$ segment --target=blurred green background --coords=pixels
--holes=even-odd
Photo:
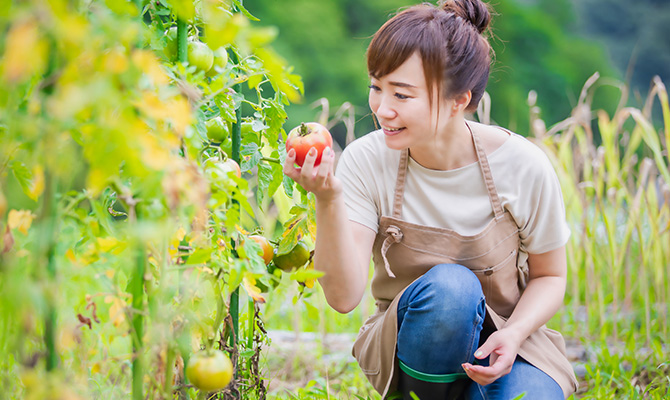
[[[629,105],[641,106],[654,75],[659,75],[667,83],[670,76],[670,3],[666,0],[641,0],[634,2],[623,0],[497,0],[490,3],[494,11],[491,42],[496,54],[488,89],[492,99],[492,121],[524,135],[529,131],[528,92],[535,89],[541,118],[551,125],[570,115],[585,81],[597,71],[605,79],[600,81],[594,108],[603,108],[611,113],[616,109],[620,96],[619,89],[608,84],[630,84]],[[356,111],[356,136],[361,136],[374,128],[367,104],[368,82],[365,59],[365,51],[371,36],[399,8],[418,3],[405,0],[245,0],[244,6],[262,21],[255,24],[277,26],[280,32],[274,47],[295,66],[295,72],[304,77],[305,97],[302,104],[288,106],[289,120],[285,128],[289,129],[301,121],[314,120],[320,110],[312,104],[324,96],[330,101],[331,114],[344,102],[352,102]],[[345,129],[341,123],[332,129],[335,139],[343,145]]]

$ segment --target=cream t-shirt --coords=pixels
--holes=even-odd
[[[510,212],[519,227],[522,253],[540,254],[565,245],[571,232],[565,220],[565,210],[558,178],[548,158],[540,148],[518,134],[512,134],[499,148],[487,155],[494,180],[503,208]],[[410,157],[405,187],[402,217],[405,221],[423,225],[450,229],[464,235],[473,235],[482,231],[494,216],[482,173],[478,162],[453,170],[441,171],[424,168]],[[394,191],[401,151],[390,149],[386,146],[383,131],[377,130],[354,141],[345,148],[338,162],[336,176],[343,181],[344,199],[350,220],[357,222],[377,232],[381,215],[391,217]]]

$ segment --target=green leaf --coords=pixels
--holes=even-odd
[[[189,22],[191,22],[195,16],[195,3],[191,0],[170,0],[169,3],[171,6],[173,11],[177,17]]]
[[[284,231],[281,237],[279,246],[277,250],[277,255],[285,254],[291,251],[298,241],[308,233],[308,214],[306,209],[299,206],[294,206],[289,213],[295,216],[284,224]]]
[[[264,162],[258,163],[258,184],[257,195],[259,208],[261,205],[266,195],[266,193],[268,197],[271,197],[273,193],[270,193],[268,189],[273,182],[273,171],[272,166]]]
[[[212,248],[206,248],[202,249],[197,249],[190,255],[186,261],[186,264],[192,265],[195,264],[200,264],[208,262],[211,258],[213,250]]]
[[[261,20],[254,16],[243,6],[241,1],[237,0],[232,0],[235,7],[243,14],[248,18],[253,21],[259,21]]]
[[[11,168],[15,177],[18,181],[24,192],[28,196],[32,196],[30,195],[33,178],[33,174],[27,167],[25,164],[19,161],[14,161],[10,163],[10,168]]]
[[[286,194],[289,198],[293,198],[293,190],[294,184],[295,182],[289,177],[285,175],[284,174],[282,182],[284,190]]]
[[[290,278],[299,282],[304,282],[310,279],[317,279],[324,276],[325,272],[312,269],[304,268],[300,268],[291,273]]]
[[[262,154],[259,150],[259,146],[255,143],[251,143],[243,146],[241,154],[245,156],[242,162],[241,169],[243,173],[250,170],[257,166],[261,162]]]
[[[269,185],[267,190],[267,194],[270,198],[273,196],[283,181],[284,174],[283,173],[283,163],[277,164],[279,163],[271,163],[272,173],[272,177]],[[272,154],[272,158],[278,158],[279,152],[275,150]]]
[[[280,135],[284,133],[283,126],[287,119],[287,114],[278,97],[278,93],[275,93],[275,100],[265,100],[265,122],[269,128],[265,133],[269,143],[274,143],[278,142]],[[282,143],[284,141],[282,136]]]

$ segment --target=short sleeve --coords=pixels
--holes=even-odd
[[[374,183],[369,180],[373,177],[372,168],[372,159],[366,155],[358,139],[345,148],[339,159],[335,174],[342,181],[344,201],[347,209],[349,220],[359,223],[377,232],[379,224],[379,201],[378,196],[374,195]]]
[[[570,235],[570,230],[566,220],[566,216],[560,183],[551,163],[545,153],[534,145],[528,143],[532,148],[530,154],[528,167],[522,181],[525,182],[519,195],[519,207],[526,212],[518,213],[524,216],[522,220],[518,221],[520,232],[521,245],[530,254],[541,254],[558,248],[566,244]]]

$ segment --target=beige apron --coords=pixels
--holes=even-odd
[[[397,334],[397,304],[405,288],[435,265],[442,263],[456,263],[466,266],[473,271],[480,280],[486,300],[486,324],[497,329],[503,327],[518,301],[526,284],[528,273],[527,261],[519,262],[518,254],[520,243],[519,230],[510,213],[503,209],[491,173],[486,155],[480,145],[476,134],[471,131],[480,167],[483,174],[495,217],[482,232],[472,236],[463,236],[451,230],[414,224],[402,220],[402,206],[409,154],[407,149],[401,154],[394,196],[392,217],[382,216],[373,249],[374,273],[370,287],[378,309],[362,326],[353,347],[353,354],[368,379],[383,398],[396,390],[398,365],[395,354]],[[522,343],[518,354],[530,363],[548,374],[560,384],[566,398],[578,388],[574,373],[565,353],[565,344],[561,334],[543,326]]]

